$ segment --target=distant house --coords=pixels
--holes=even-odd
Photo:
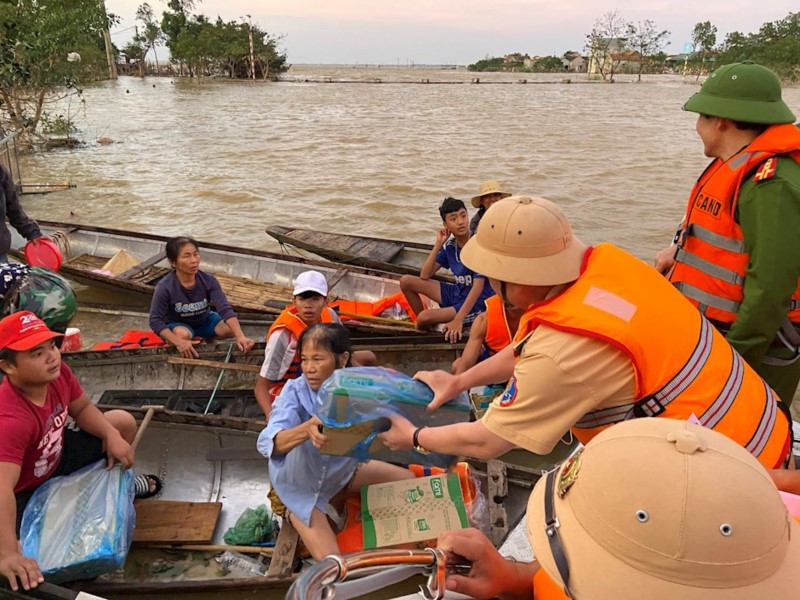
[[[623,50],[625,51],[611,53],[611,60],[617,63],[616,72],[636,72],[639,68],[639,64],[642,60],[641,54],[639,52],[632,50]]]
[[[587,72],[589,61],[588,57],[584,57],[577,53],[569,53],[562,58],[562,62],[564,65],[564,70],[568,72],[579,73],[583,73]]]
[[[519,53],[513,53],[505,56],[504,59],[504,63],[508,64],[509,63],[518,63],[523,62],[525,57]]]
[[[589,63],[587,69],[590,78],[600,76],[606,79],[613,73],[618,72],[618,61],[625,56],[625,41],[619,38],[596,38],[589,50]]]

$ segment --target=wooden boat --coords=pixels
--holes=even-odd
[[[226,343],[198,346],[199,359],[183,359],[170,347],[70,352],[62,355],[77,377],[91,400],[103,406],[132,409],[147,405],[159,405],[165,407],[155,418],[201,425],[210,420],[234,429],[260,431],[264,426],[263,415],[255,400],[253,389],[264,355],[264,343],[259,343],[248,355],[243,355]],[[440,336],[425,336],[416,341],[394,337],[353,339],[354,347],[374,352],[380,365],[412,375],[419,370],[448,369],[463,346],[442,343]]]
[[[313,260],[264,251],[200,241],[202,253],[202,269],[216,276],[232,307],[239,313],[278,314],[292,300],[292,280],[301,272],[313,269],[322,272],[328,281],[331,302],[337,298],[373,302],[399,292],[398,276],[394,274],[379,274],[357,266],[342,266],[319,260]],[[39,220],[40,230],[57,242],[64,257],[60,273],[81,283],[109,288],[147,298],[152,296],[155,286],[170,270],[164,251],[168,237],[78,224]],[[359,329],[387,334],[411,334],[415,331],[409,321],[365,317],[356,324]],[[102,270],[105,264],[122,249],[139,261],[135,266],[116,275]],[[19,258],[26,241],[12,228],[12,254]]]
[[[421,268],[432,250],[432,245],[420,243],[343,234],[280,226],[268,226],[266,232],[281,243],[305,250],[332,261],[343,264],[360,266],[400,274],[419,275]]]
[[[238,552],[270,561],[265,575],[253,576],[238,568],[221,571],[216,559],[229,548],[223,545],[222,536],[235,522],[244,509],[264,503],[269,487],[263,458],[254,459],[237,457],[237,451],[254,449],[256,432],[232,431],[219,422],[202,427],[175,423],[154,422],[147,427],[137,453],[136,466],[138,473],[158,473],[163,482],[163,489],[157,500],[137,501],[138,526],[133,548],[122,570],[85,582],[69,584],[72,589],[115,598],[131,595],[162,594],[172,599],[191,598],[202,592],[225,592],[227,598],[254,597],[249,595],[263,590],[288,588],[298,575],[294,574],[296,534],[290,524],[284,521],[275,548],[235,547]],[[476,471],[489,504],[489,516],[495,526],[493,533],[499,541],[522,518],[531,488],[540,474],[539,470],[507,465],[491,460],[489,465],[476,463]],[[492,509],[503,510],[504,520],[500,528]],[[170,505],[157,503],[165,501],[194,504]],[[233,458],[219,457],[228,449]]]

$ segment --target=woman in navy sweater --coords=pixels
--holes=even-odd
[[[151,305],[149,322],[152,329],[164,339],[178,349],[182,356],[190,358],[199,356],[194,347],[197,342],[193,341],[196,337],[207,339],[235,337],[239,351],[248,352],[255,342],[245,336],[235,314],[215,277],[200,270],[200,255],[197,242],[190,237],[177,237],[169,240],[166,246],[166,255],[174,270],[157,284]]]

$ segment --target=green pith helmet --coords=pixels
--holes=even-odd
[[[0,308],[0,318],[24,310],[31,311],[44,321],[51,330],[64,333],[69,323],[76,311],[76,299],[74,291],[68,282],[58,274],[43,268],[31,267],[5,295]]]
[[[776,124],[793,123],[796,118],[782,99],[780,81],[772,71],[751,61],[745,61],[722,66],[711,73],[702,86],[682,107],[687,111],[748,123],[761,124]]]

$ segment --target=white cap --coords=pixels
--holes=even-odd
[[[296,296],[306,292],[315,292],[323,296],[327,297],[328,291],[328,286],[324,275],[316,271],[306,271],[298,275],[294,281],[294,286],[293,295]]]

